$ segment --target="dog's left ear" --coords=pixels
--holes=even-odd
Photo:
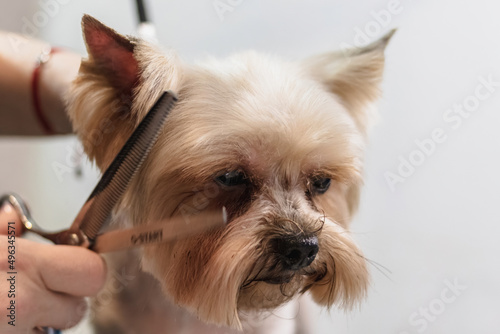
[[[89,57],[89,64],[94,67],[94,72],[107,78],[111,85],[120,93],[131,94],[132,90],[138,81],[139,73],[138,65],[137,61],[134,57],[134,51],[135,41],[120,34],[89,15],[84,15],[82,19],[82,29]]]
[[[312,74],[314,78],[324,84],[329,91],[338,96],[353,118],[361,132],[366,133],[370,118],[367,106],[378,98],[379,94],[379,87],[382,77],[385,59],[384,51],[395,30],[391,30],[388,34],[368,46],[329,53],[307,59],[303,62],[307,71]]]

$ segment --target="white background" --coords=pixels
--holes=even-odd
[[[399,12],[380,24],[372,14],[387,9],[389,1],[299,1],[295,0],[267,1],[222,1],[236,4],[220,17],[214,8],[214,0],[182,1],[157,1],[148,2],[162,44],[177,49],[181,57],[191,61],[209,54],[224,56],[236,51],[250,48],[295,59],[338,48],[345,43],[353,45],[360,31],[368,31],[370,40],[376,39],[391,28],[397,27],[398,31],[387,50],[387,64],[380,107],[380,121],[371,133],[366,162],[366,179],[361,208],[353,224],[354,235],[370,260],[377,264],[371,267],[373,279],[368,299],[359,310],[345,315],[341,310],[321,311],[316,333],[402,334],[407,333],[500,333],[500,217],[499,213],[500,197],[500,86],[486,99],[455,129],[442,119],[448,108],[471,100],[481,77],[500,81],[500,4],[495,1],[434,1],[400,0]],[[95,184],[98,174],[85,163],[83,177],[78,178],[71,172],[59,179],[53,169],[54,162],[64,164],[75,144],[74,138],[48,139],[23,139],[1,138],[0,143],[0,192],[14,190],[27,198],[38,221],[44,225],[56,228],[67,227]],[[67,47],[85,54],[79,24],[82,13],[89,13],[122,33],[134,34],[136,20],[133,1],[59,0],[61,4],[37,30],[37,36],[57,45]],[[396,173],[401,159],[418,156],[416,141],[428,138],[439,127],[446,137],[403,182],[391,189],[385,177],[386,172]],[[3,2],[0,6],[0,28],[19,31],[43,10],[40,5],[54,0]],[[455,293],[446,286],[455,282],[462,288]]]

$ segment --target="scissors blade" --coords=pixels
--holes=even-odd
[[[114,160],[104,173],[99,182],[81,209],[69,230],[74,238],[76,232],[79,237],[77,241],[73,240],[67,243],[82,245],[86,240],[79,240],[87,238],[88,242],[93,243],[96,237],[105,224],[112,210],[121,197],[128,186],[131,180],[146,158],[157,139],[169,113],[177,100],[175,96],[169,92],[164,92],[138,126],[127,141]]]
[[[91,249],[99,253],[103,253],[136,247],[153,243],[168,242],[188,237],[192,235],[225,226],[227,222],[227,214],[225,208],[221,210],[201,213],[193,216],[179,216],[146,225],[128,229],[116,230],[99,235]]]

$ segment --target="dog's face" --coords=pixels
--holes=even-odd
[[[224,229],[208,232],[182,241],[146,246],[142,253],[142,267],[158,279],[166,295],[180,305],[193,311],[204,321],[236,327],[240,325],[238,311],[273,309],[307,290],[319,304],[351,306],[365,295],[368,279],[365,260],[349,234],[348,225],[358,201],[365,133],[369,121],[368,106],[376,97],[384,63],[383,51],[390,35],[362,50],[328,54],[301,62],[289,63],[254,53],[239,54],[223,61],[211,60],[196,66],[183,64],[171,53],[164,54],[145,42],[121,36],[89,16],[84,16],[83,27],[90,58],[83,63],[69,97],[69,114],[88,154],[101,169],[105,169],[143,116],[164,90],[173,90],[180,100],[169,116],[164,130],[121,204],[121,214],[135,224],[143,224],[174,215],[184,215],[188,220],[190,214],[226,206],[230,221]]]

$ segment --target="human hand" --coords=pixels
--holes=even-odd
[[[46,327],[61,329],[69,328],[77,324],[84,317],[87,305],[83,297],[96,295],[103,286],[106,278],[106,265],[102,257],[87,249],[79,247],[62,245],[47,245],[20,238],[21,224],[15,212],[10,205],[6,204],[0,210],[0,333],[11,334],[24,333],[41,333],[39,328]]]

